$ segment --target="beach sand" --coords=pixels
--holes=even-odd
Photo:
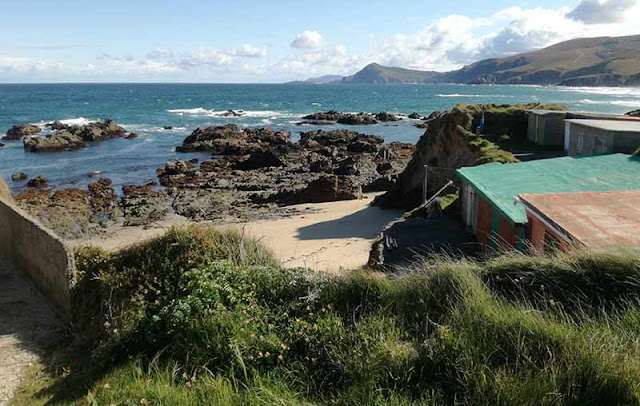
[[[327,272],[338,272],[362,267],[367,263],[372,242],[378,234],[388,222],[402,215],[402,210],[384,210],[369,205],[377,194],[365,194],[363,200],[353,200],[311,204],[303,204],[291,207],[301,210],[302,214],[282,219],[257,221],[246,223],[223,224],[199,223],[194,224],[208,224],[219,230],[243,230],[246,236],[257,239],[275,255],[285,267],[304,267]],[[118,227],[110,232],[108,237],[97,237],[86,240],[73,242],[74,245],[96,245],[108,250],[116,250],[161,235],[172,227],[181,227],[195,223],[184,218],[175,216],[149,229],[138,227]]]

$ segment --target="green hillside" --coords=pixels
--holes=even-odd
[[[477,84],[524,84],[580,86],[640,86],[640,35],[635,36],[586,38],[567,41],[539,50],[520,54],[504,58],[493,58],[480,61],[451,72],[424,71],[387,67],[376,64],[371,64],[355,74],[344,79],[342,83],[454,83]]]

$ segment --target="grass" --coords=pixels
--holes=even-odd
[[[599,253],[580,252],[539,258],[510,253],[486,261],[430,259],[404,275],[384,276],[360,272],[331,277],[300,269],[281,269],[259,245],[236,234],[220,234],[192,227],[113,255],[89,248],[78,253],[80,280],[75,293],[76,309],[72,350],[60,350],[46,366],[36,367],[12,404],[17,405],[206,405],[210,404],[275,405],[327,404],[332,405],[511,405],[640,404],[640,306],[640,258],[635,252]]]

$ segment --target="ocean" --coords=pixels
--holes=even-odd
[[[0,86],[0,137],[15,123],[45,124],[54,120],[79,124],[106,118],[114,119],[118,124],[139,135],[136,140],[117,139],[96,143],[83,150],[41,154],[23,152],[22,141],[3,141],[6,145],[0,149],[0,173],[16,191],[24,188],[24,183],[10,182],[11,173],[22,171],[31,176],[42,175],[58,188],[69,187],[82,187],[100,177],[111,178],[115,185],[137,184],[156,179],[155,171],[172,159],[208,158],[209,154],[191,154],[177,153],[174,148],[197,127],[234,123],[240,126],[261,127],[290,131],[295,140],[300,132],[315,129],[347,128],[365,133],[383,136],[387,142],[401,141],[415,143],[425,131],[414,127],[411,120],[367,126],[296,126],[303,115],[318,111],[335,110],[347,112],[376,112],[380,111],[428,114],[433,111],[447,109],[458,103],[489,103],[506,104],[536,102],[564,103],[572,110],[611,113],[623,113],[640,107],[640,88],[578,88],[488,85],[391,85],[363,84],[341,85],[297,85],[275,84],[254,85],[200,84],[16,84]],[[221,117],[220,113],[230,109],[245,111],[244,117]],[[164,126],[174,127],[168,131]]]

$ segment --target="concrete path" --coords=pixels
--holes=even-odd
[[[7,262],[0,259],[0,406],[6,406],[14,391],[18,386],[25,371],[31,364],[39,360],[44,345],[55,337],[56,333],[60,333],[62,324],[56,317],[53,311],[45,300],[29,282]]]

